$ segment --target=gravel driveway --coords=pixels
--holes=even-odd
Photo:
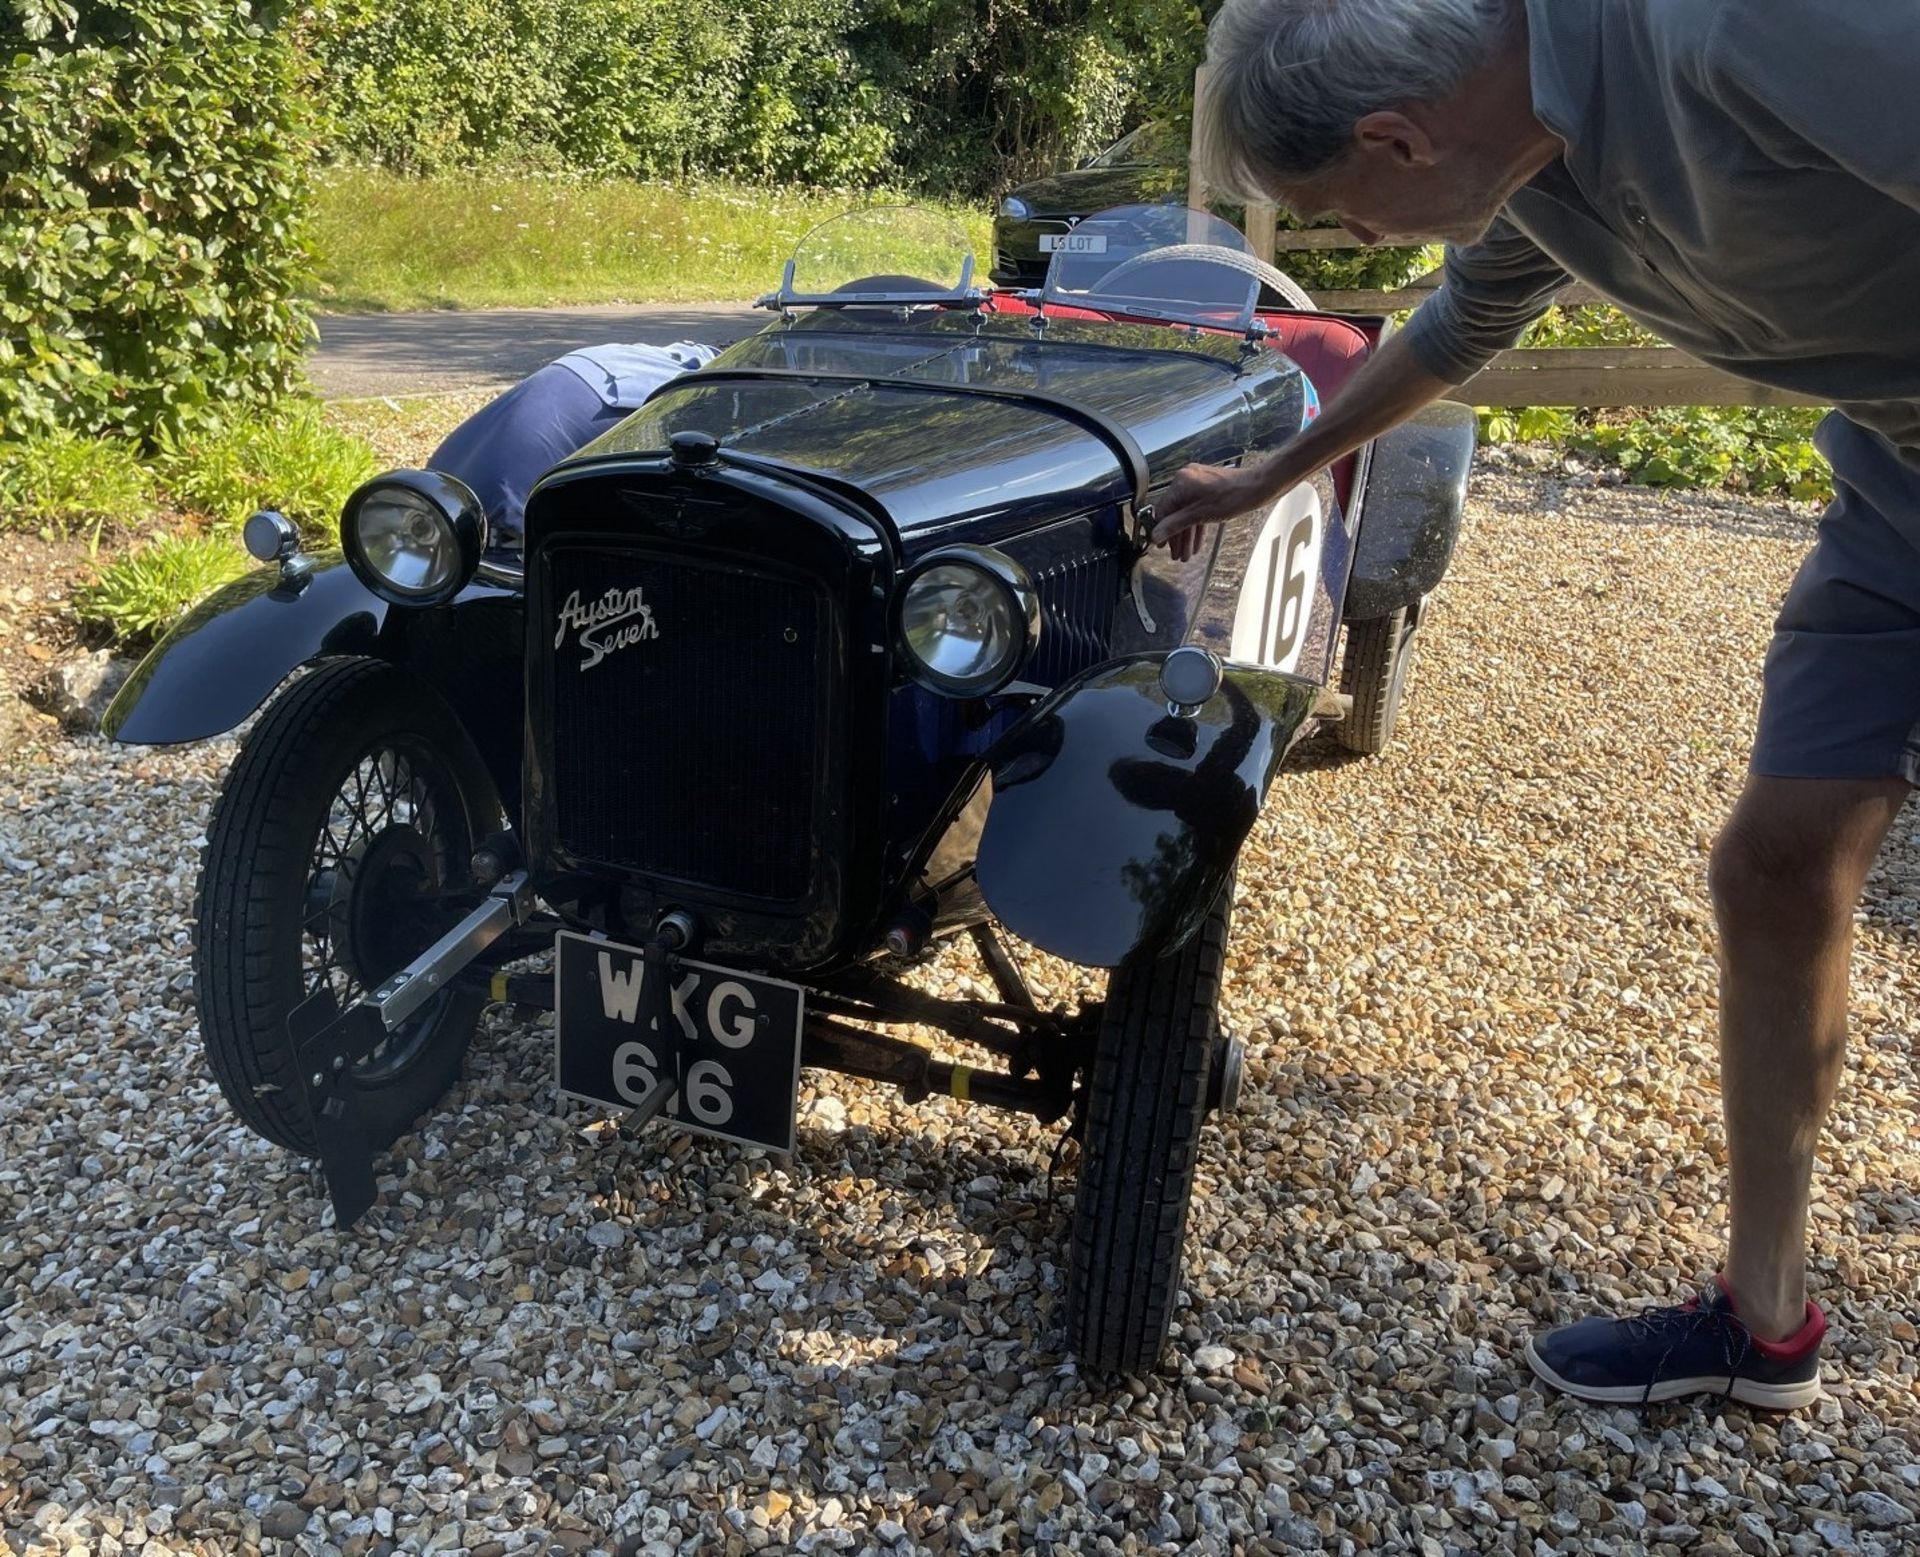
[[[1708,1406],[1598,1411],[1543,1396],[1516,1357],[1529,1327],[1608,1303],[1670,1298],[1717,1255],[1721,1185],[1705,847],[1739,780],[1769,615],[1809,537],[1804,515],[1711,499],[1676,500],[1496,468],[1476,482],[1472,526],[1422,652],[1404,743],[1382,760],[1341,762],[1323,748],[1278,785],[1243,866],[1228,1022],[1253,1048],[1245,1109],[1209,1130],[1171,1372],[1117,1389],[1092,1389],[1056,1350],[1068,1184],[1048,1199],[1049,1132],[1017,1117],[902,1104],[852,1080],[813,1098],[789,1166],[652,1129],[629,1141],[554,1115],[546,1029],[502,1019],[481,1033],[464,1084],[383,1167],[383,1201],[351,1237],[328,1228],[318,1176],[231,1123],[199,1058],[190,1009],[188,916],[199,831],[230,745],[166,754],[76,744],[0,785],[0,1067],[0,1528],[14,1553],[113,1553],[871,1550],[1257,1552],[1913,1553],[1920,1497],[1915,1314],[1920,1262],[1915,1056],[1920,845],[1903,825],[1874,880],[1860,930],[1854,1058],[1822,1168],[1813,1287],[1835,1322],[1824,1403],[1786,1419]],[[958,951],[928,975],[951,984],[980,976]]]

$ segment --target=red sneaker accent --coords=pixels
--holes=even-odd
[[[1748,1332],[1751,1343],[1762,1355],[1778,1361],[1795,1361],[1819,1348],[1827,1329],[1826,1316],[1817,1303],[1807,1300],[1803,1325],[1789,1337],[1780,1341],[1768,1341]],[[1723,1275],[1716,1272],[1715,1280],[1731,1311],[1738,1317],[1738,1302],[1735,1294]]]

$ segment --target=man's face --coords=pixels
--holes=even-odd
[[[1331,216],[1362,242],[1404,244],[1435,242],[1469,244],[1483,237],[1510,193],[1501,172],[1461,147],[1447,147],[1420,135],[1359,136],[1351,149],[1327,171],[1276,191],[1281,201],[1304,220]]]

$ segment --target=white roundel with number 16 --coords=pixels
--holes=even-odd
[[[1295,670],[1306,640],[1318,577],[1325,525],[1318,494],[1312,484],[1301,484],[1282,497],[1265,515],[1248,562],[1233,625],[1230,656],[1234,662],[1286,671]]]

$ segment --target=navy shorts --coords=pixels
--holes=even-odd
[[[1799,778],[1897,778],[1920,785],[1920,470],[1900,458],[1891,444],[1835,412],[1821,423],[1814,443],[1834,468],[1836,497],[1820,522],[1817,540],[1786,596],[1764,666],[1763,695],[1750,770],[1757,775]]]

